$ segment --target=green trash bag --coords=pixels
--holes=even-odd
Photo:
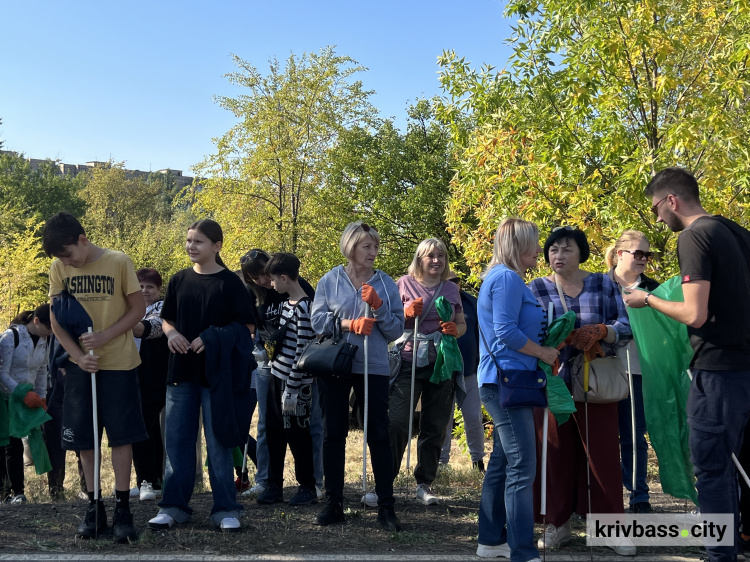
[[[576,408],[570,392],[562,378],[552,374],[552,367],[540,360],[537,365],[545,372],[547,380],[547,387],[548,406],[559,425],[565,423],[572,413],[576,412]],[[556,348],[574,329],[576,317],[574,311],[569,311],[553,321],[548,330],[547,336],[542,345]]]
[[[658,459],[660,480],[663,491],[677,498],[689,499],[697,504],[697,494],[694,483],[693,467],[690,461],[688,440],[689,432],[687,421],[686,407],[690,384],[690,379],[687,370],[693,355],[689,342],[686,326],[648,307],[640,309],[628,309],[631,327],[635,336],[641,366],[645,415],[650,441]],[[678,302],[684,301],[680,276],[671,278],[652,292],[661,299]]]
[[[9,432],[12,437],[20,438],[28,436],[29,446],[34,462],[35,470],[38,475],[48,472],[52,469],[45,443],[40,428],[43,423],[52,419],[43,408],[30,408],[24,404],[23,400],[27,393],[34,388],[31,384],[18,384],[10,397],[8,405],[9,413]]]
[[[434,384],[438,384],[446,380],[452,379],[455,372],[461,372],[463,369],[463,359],[459,349],[456,337],[447,335],[443,335],[437,348],[436,360],[433,373],[429,380]],[[452,314],[452,308],[446,297],[440,296],[435,301],[435,306],[442,321],[450,321]]]

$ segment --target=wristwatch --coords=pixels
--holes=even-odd
[[[648,301],[651,295],[651,293],[648,293],[645,298],[644,300],[644,304],[649,307],[650,307],[650,305]]]

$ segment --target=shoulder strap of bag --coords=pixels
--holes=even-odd
[[[492,358],[492,359],[495,364],[497,369],[501,369],[497,363],[496,359],[489,346],[482,331],[481,327],[477,321],[478,330],[485,347]]]
[[[558,279],[556,274],[553,274],[554,276],[558,294],[561,301],[564,312],[568,313],[568,310],[564,294],[560,283]]]

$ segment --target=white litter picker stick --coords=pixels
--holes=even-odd
[[[636,436],[636,427],[635,404],[634,388],[633,377],[631,367],[629,348],[626,349],[627,369],[629,385],[631,408],[631,421],[632,443],[633,450],[632,469],[632,491],[634,495],[636,492],[636,487],[637,459]]]
[[[543,423],[542,456],[541,493],[541,500],[540,513],[542,516],[546,516],[546,498],[547,476],[548,429],[549,425],[549,407],[545,407],[544,412]],[[548,304],[547,319],[547,328],[549,329],[553,321],[554,311],[554,304],[550,301]]]
[[[97,393],[96,372],[91,372],[92,407],[93,435],[94,441],[94,497],[96,509],[96,534],[98,537],[98,525],[99,521],[98,512],[99,508],[100,488],[99,477],[100,479],[100,446],[99,441],[98,414]],[[93,333],[93,327],[89,326],[88,333]],[[89,355],[94,355],[93,348],[89,350]]]
[[[412,349],[412,367],[410,393],[408,430],[407,453],[407,459],[406,470],[408,475],[410,468],[410,458],[413,422],[414,410],[415,378],[416,372],[418,336],[418,332],[419,316],[415,317],[413,344]]]
[[[367,494],[367,487],[366,476],[367,470],[366,463],[367,465],[368,431],[369,403],[369,336],[365,334],[364,339],[364,411],[363,458],[362,481],[362,486],[363,494]],[[370,309],[369,305],[365,305],[365,318],[368,318]],[[365,509],[367,504],[365,503]]]

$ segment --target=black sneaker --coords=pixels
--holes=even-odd
[[[652,508],[649,502],[637,502],[631,505],[629,511],[633,513],[647,514],[652,513]]]
[[[93,504],[88,506],[83,522],[78,526],[77,533],[79,537],[84,539],[95,538],[105,533],[107,529],[107,518],[105,508],[102,502],[99,502],[98,517],[98,527],[97,524],[97,512],[96,505]]]
[[[345,518],[342,505],[340,502],[330,499],[329,499],[326,506],[316,517],[315,524],[321,526],[327,526],[333,524],[345,522]]]
[[[394,506],[381,506],[378,510],[377,522],[384,531],[401,531],[401,524],[395,513]]]
[[[277,485],[273,484],[269,484],[269,486],[257,497],[256,502],[260,504],[271,504],[281,502],[283,502],[283,489]]]
[[[134,526],[132,513],[126,509],[116,509],[113,516],[113,534],[115,542],[124,543],[137,540],[137,534]]]
[[[318,502],[316,490],[312,489],[302,486],[300,486],[297,493],[290,499],[289,504],[291,506],[302,506],[314,504]]]
[[[479,460],[472,463],[472,468],[478,470],[483,475],[486,471],[485,466],[483,460]]]

